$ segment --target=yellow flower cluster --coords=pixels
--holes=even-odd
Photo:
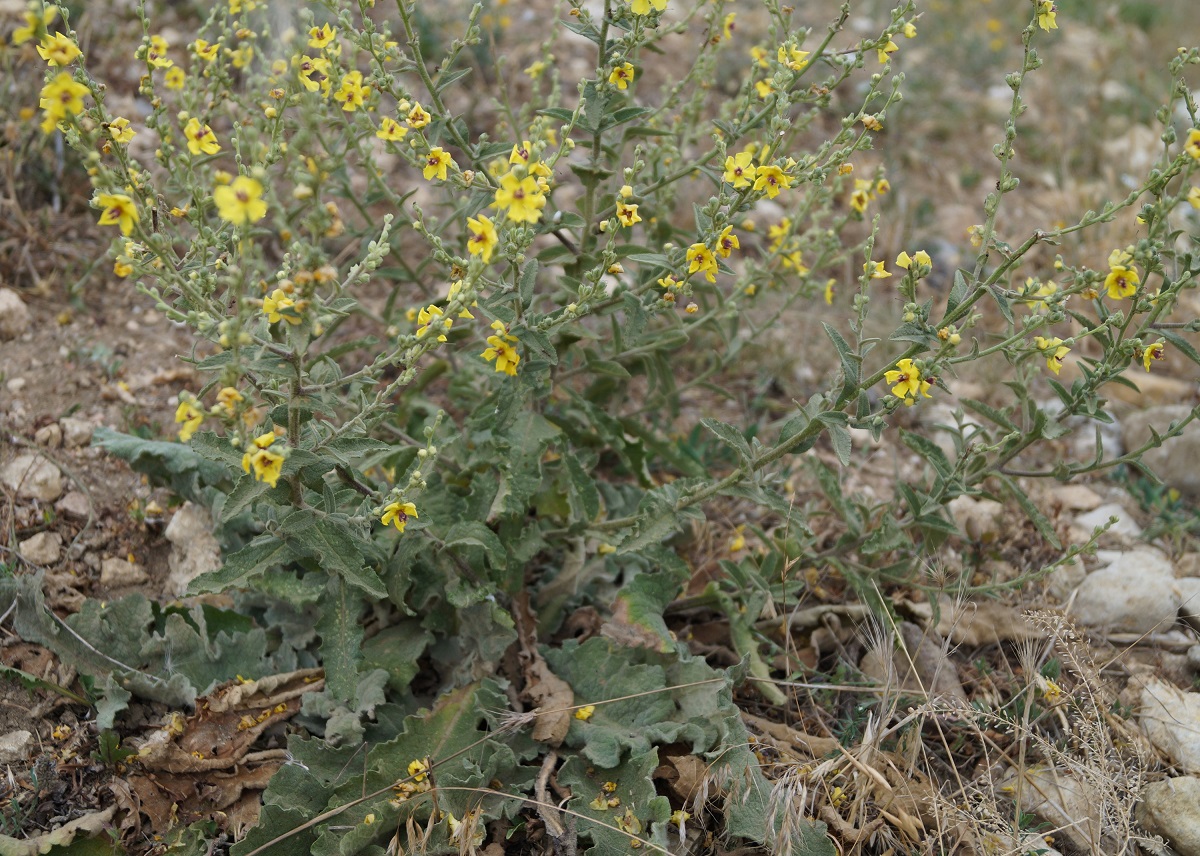
[[[931,382],[923,378],[921,369],[910,359],[906,358],[899,361],[895,370],[890,370],[885,373],[885,381],[891,385],[891,393],[903,401],[906,406],[911,406],[916,403],[918,394],[927,398],[932,398],[928,391],[931,387]]]
[[[519,342],[517,338],[509,334],[506,326],[501,321],[497,320],[492,322],[491,326],[495,333],[487,338],[488,348],[480,355],[489,362],[495,361],[495,370],[515,377],[520,357],[513,346]]]
[[[503,210],[507,219],[513,222],[537,223],[541,219],[552,173],[546,164],[532,159],[532,150],[528,140],[514,146],[509,158],[510,170],[500,177],[491,207]]]
[[[276,452],[271,451],[270,447],[275,443],[277,435],[273,432],[267,432],[254,438],[243,456],[242,463],[243,472],[253,473],[256,480],[268,483],[271,487],[275,487],[280,476],[285,456]]]

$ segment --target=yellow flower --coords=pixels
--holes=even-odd
[[[650,14],[651,5],[657,11],[661,12],[665,10],[667,4],[667,0],[631,0],[631,11],[636,15],[644,16]]]
[[[1143,362],[1146,372],[1150,372],[1152,361],[1165,359],[1164,351],[1165,347],[1164,342],[1161,341],[1148,345],[1143,354]]]
[[[774,86],[767,80],[760,80],[755,83],[755,89],[757,94],[760,99],[764,100],[771,96],[774,92]]]
[[[1200,209],[1200,186],[1192,186],[1189,190],[1186,196],[1186,200],[1193,208]]]
[[[243,470],[248,473],[252,471],[256,480],[268,483],[271,487],[275,487],[281,474],[282,466],[285,460],[284,456],[266,449],[259,449],[252,452],[247,452],[243,459]]]
[[[299,313],[299,309],[291,296],[281,288],[277,288],[267,297],[263,297],[262,310],[270,324],[284,319],[288,324],[297,325],[303,320]]]
[[[717,238],[716,247],[716,253],[723,258],[728,258],[734,249],[740,249],[740,243],[738,237],[732,233],[732,226],[730,225],[725,227]]]
[[[750,56],[758,67],[765,68],[769,68],[768,55],[767,50],[760,46],[754,46],[750,48]]]
[[[423,169],[423,175],[426,180],[431,180],[435,178],[442,180],[446,180],[448,167],[455,162],[450,154],[439,147],[433,147],[425,158],[425,165]]]
[[[724,16],[722,23],[723,36],[726,40],[732,38],[735,27],[736,12],[730,12]]]
[[[1033,277],[1028,277],[1025,282],[1023,294],[1031,298],[1024,301],[1026,306],[1037,311],[1043,309],[1046,303],[1045,299],[1056,293],[1059,288],[1054,281],[1041,282]]]
[[[1052,0],[1038,0],[1036,12],[1038,26],[1045,31],[1057,29],[1056,17],[1057,7]]]
[[[310,38],[308,42],[308,47],[316,49],[321,49],[327,46],[336,36],[336,31],[329,23],[325,23],[321,28],[314,27],[309,30]]]
[[[258,222],[267,214],[267,203],[262,200],[263,188],[260,182],[248,176],[239,175],[228,186],[219,186],[214,189],[213,196],[220,217],[236,226],[243,226]]]
[[[443,312],[441,308],[433,304],[421,309],[417,318],[419,326],[416,330],[416,335],[419,337],[423,336],[433,322],[442,319],[441,323],[445,329],[450,329],[453,323],[453,319],[447,318],[443,318]],[[442,333],[437,336],[437,342],[447,342],[447,337]]]
[[[931,267],[931,258],[927,252],[922,250],[916,252],[914,256],[910,257],[906,252],[902,251],[896,259],[897,266],[907,270],[910,269],[911,264],[915,261],[919,267]]]
[[[545,197],[536,179],[528,174],[520,180],[510,172],[501,177],[492,207],[504,209],[508,219],[515,222],[535,223],[539,221],[546,202]]]
[[[14,30],[10,43],[15,46],[20,45],[28,41],[36,39],[40,42],[47,34],[48,28],[56,19],[58,12],[57,7],[49,5],[39,14],[34,6],[22,13],[25,21],[25,25]]]
[[[403,503],[395,501],[385,506],[381,518],[381,522],[385,527],[394,523],[399,532],[403,533],[409,518],[418,519],[418,514],[414,504],[410,502]],[[415,781],[419,782],[424,780],[429,768],[425,762],[414,760],[408,767],[409,775],[413,777]]]
[[[328,74],[329,66],[329,60],[323,57],[314,57],[303,56],[296,61],[297,72],[300,81],[307,91],[314,92],[320,89],[323,94],[327,94],[330,87],[330,82]],[[313,79],[314,74],[322,75],[318,81]]]
[[[890,182],[885,178],[880,178],[873,188],[874,195],[886,195],[890,190]]]
[[[494,249],[498,243],[498,236],[494,225],[488,217],[481,215],[477,218],[469,218],[467,222],[469,235],[468,242],[468,250],[471,255],[480,255],[485,264],[489,263]]]
[[[489,336],[486,341],[489,346],[481,355],[487,361],[495,361],[495,370],[511,376],[515,376],[520,357],[513,346],[518,340],[507,333],[507,329],[503,323],[497,320],[492,323],[492,329],[496,331],[497,335]]]
[[[754,190],[759,191],[765,190],[768,198],[773,199],[779,194],[782,189],[787,189],[791,187],[791,178],[782,171],[777,165],[764,165],[756,168],[756,178],[753,186]]]
[[[626,90],[630,82],[634,81],[635,75],[635,69],[628,61],[621,65],[614,67],[609,76],[608,80],[620,90]]]
[[[228,386],[223,388],[218,392],[217,397],[218,402],[216,410],[229,416],[233,416],[237,404],[243,402],[244,398],[236,388]]]
[[[50,64],[61,67],[69,64],[76,58],[81,56],[82,52],[70,37],[60,32],[43,39],[36,49],[39,55]]]
[[[233,50],[227,50],[227,54],[234,68],[241,69],[248,66],[254,54],[254,46],[247,44]]]
[[[905,23],[901,33],[907,38],[914,38],[917,34],[917,30],[915,25],[910,21]]]
[[[657,280],[658,284],[669,292],[678,289],[683,284],[673,276],[675,275],[669,274],[665,277]]]
[[[890,37],[886,44],[877,48],[877,55],[879,63],[887,63],[889,60],[889,55],[898,50],[898,46]]]
[[[906,358],[899,361],[895,370],[890,370],[885,373],[885,380],[891,387],[892,394],[903,400],[906,406],[910,406],[915,403],[918,394],[928,398],[932,398],[928,391],[931,386],[930,382],[922,379],[921,370],[915,365],[911,359]]]
[[[44,133],[51,133],[57,125],[65,119],[76,115],[83,110],[83,97],[90,92],[85,85],[75,82],[69,72],[60,72],[42,88],[39,107],[44,111],[44,119],[41,126]]]
[[[810,52],[802,50],[794,46],[789,45],[779,47],[777,51],[777,58],[780,63],[795,71],[799,71],[803,69],[807,66],[808,62],[807,58],[810,54]]]
[[[616,215],[618,220],[623,227],[631,227],[642,220],[638,212],[638,204],[630,204],[623,201],[618,201],[616,208]]]
[[[371,86],[363,84],[363,74],[357,70],[352,70],[345,75],[337,92],[333,94],[334,99],[342,104],[342,109],[346,112],[352,112],[365,105],[365,99],[371,91]]]
[[[540,78],[548,65],[543,61],[539,60],[533,63],[524,69],[524,73],[533,80],[536,80]]]
[[[1141,278],[1135,269],[1127,266],[1132,259],[1131,253],[1120,250],[1114,250],[1110,255],[1108,260],[1110,271],[1105,280],[1105,284],[1110,299],[1123,299],[1131,297],[1136,293]]]
[[[129,276],[133,271],[133,266],[118,259],[114,262],[113,271],[116,276],[124,278]]]
[[[409,130],[390,117],[383,117],[381,121],[380,129],[376,132],[375,136],[380,139],[387,141],[397,142],[403,140]]]
[[[509,163],[515,165],[529,165],[531,151],[529,141],[523,141],[514,145],[509,158]]]
[[[832,305],[834,293],[834,286],[836,282],[835,278],[831,278],[826,281],[824,292],[824,298],[827,305]]]
[[[128,236],[132,231],[135,224],[139,222],[140,217],[133,199],[126,194],[99,194],[96,198],[97,205],[103,210],[98,225],[118,225],[123,235]]]
[[[1068,346],[1064,345],[1062,340],[1056,337],[1048,338],[1037,336],[1034,340],[1036,347],[1046,356],[1047,366],[1057,375],[1061,370],[1063,363],[1063,359],[1070,350]]]
[[[870,279],[880,279],[890,277],[891,273],[886,270],[884,262],[869,261],[863,265],[864,274],[869,276]]]
[[[1191,158],[1200,160],[1200,129],[1193,128],[1189,130],[1187,138],[1185,142],[1184,150]]]
[[[574,711],[574,718],[581,721],[587,721],[594,715],[595,709],[595,705],[586,705]]]
[[[174,421],[181,424],[179,431],[180,442],[187,443],[202,424],[204,419],[204,413],[196,405],[195,400],[190,397],[181,396],[175,415]]]
[[[147,63],[153,67],[160,68],[168,68],[174,65],[173,61],[167,56],[169,45],[165,39],[160,35],[155,35],[150,37],[145,56]]]
[[[429,113],[423,109],[419,103],[416,103],[409,111],[406,117],[406,121],[409,126],[414,129],[419,129],[428,125],[431,121],[431,117]]]
[[[110,136],[114,142],[125,144],[129,143],[135,136],[135,131],[130,127],[130,123],[128,119],[121,117],[115,117],[112,121],[108,123],[107,128]]]
[[[689,276],[697,272],[703,272],[708,282],[715,282],[715,276],[718,271],[718,267],[714,255],[704,243],[693,243],[687,251],[686,258],[689,263]]]
[[[753,163],[753,151],[743,151],[735,155],[728,156],[725,162],[724,181],[730,184],[737,190],[751,185],[756,176],[756,169]]]
[[[188,150],[194,155],[204,154],[209,155],[217,154],[222,148],[210,126],[200,123],[196,117],[191,117],[185,125],[184,134],[187,141]]]
[[[202,39],[196,39],[190,46],[198,58],[206,62],[211,62],[215,60],[219,53],[220,47],[219,43],[210,43]]]
[[[186,83],[186,75],[182,68],[176,66],[167,70],[164,77],[164,83],[168,89],[177,91],[183,89]]]

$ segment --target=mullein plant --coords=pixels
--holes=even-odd
[[[1012,105],[995,150],[998,177],[969,236],[977,257],[957,272],[944,302],[921,290],[939,261],[919,245],[885,260],[877,241],[893,179],[865,165],[903,96],[904,47],[920,35],[916,5],[901,2],[868,39],[850,35],[848,6],[826,23],[765,0],[770,26],[747,51],[725,1],[567,0],[528,68],[477,65],[503,24],[475,5],[430,55],[429,23],[412,0],[375,10],[373,0],[299,4],[285,27],[257,0],[218,0],[188,40],[169,43],[141,7],[141,116],[115,116],[63,7],[34,2],[13,42],[34,44],[46,63],[41,126],[84,153],[99,224],[113,229],[113,272],[197,338],[192,358],[203,385],[179,392],[178,439],[224,470],[213,512],[229,533],[224,567],[194,582],[196,593],[255,588],[315,610],[332,703],[362,710],[362,614],[410,616],[409,659],[430,658],[444,687],[465,686],[491,672],[515,634],[512,603],[532,595],[542,631],[554,631],[571,604],[624,597],[623,614],[655,656],[683,656],[660,616],[690,576],[674,535],[701,519],[707,502],[734,496],[787,523],[787,537],[762,537],[767,557],[742,562],[757,583],[714,591],[712,603],[729,613],[737,649],[765,697],[776,702],[766,641],[752,628],[793,563],[821,560],[877,601],[881,580],[911,578],[954,529],[944,506],[958,495],[1008,495],[1052,544],[1058,536],[1013,474],[1064,479],[1136,460],[1142,449],[1031,471],[1026,452],[1066,434],[1076,415],[1105,419],[1103,390],[1134,364],[1151,372],[1162,360],[1200,360],[1191,342],[1198,322],[1178,317],[1181,291],[1194,287],[1200,257],[1181,246],[1200,206],[1200,120],[1184,75],[1200,52],[1183,49],[1170,63],[1176,85],[1160,114],[1164,154],[1139,188],[1070,225],[1002,235],[997,216],[1019,183],[1013,171],[1025,82],[1068,21],[1046,0],[1031,2],[1021,68],[1007,76]],[[716,472],[679,453],[669,434],[686,390],[720,381],[748,342],[813,305],[836,307],[824,327],[839,369],[782,420],[759,426],[700,421],[727,454]],[[900,413],[943,399],[971,415],[954,457],[915,431],[899,438],[928,464],[881,505],[845,501],[839,488],[855,465],[850,429],[890,432]],[[840,548],[831,556],[782,494],[783,479],[825,437],[842,469],[813,460],[840,526]],[[1123,223],[1128,239],[1105,260],[1060,254],[1052,271],[1033,268],[1029,252],[1105,223]],[[952,399],[947,382],[967,363],[991,359],[1012,365],[1007,403]],[[575,80],[552,52],[564,28],[591,43],[591,70]],[[899,296],[903,310],[886,340],[867,333],[868,319]],[[740,69],[736,95],[714,105],[710,85],[719,67]],[[604,707],[572,721],[569,739],[585,745]],[[1069,385],[1058,373],[1092,341]],[[469,90],[493,85],[487,111]],[[1180,106],[1192,126],[1179,132],[1170,121]],[[830,135],[815,128],[846,105]],[[518,75],[529,100],[509,100]]]

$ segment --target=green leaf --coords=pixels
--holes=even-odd
[[[549,116],[558,120],[564,123],[570,123],[574,117],[573,111],[564,108],[556,107],[547,107],[538,111],[539,114]],[[507,150],[507,145],[504,150]]]
[[[1010,325],[1015,323],[1013,314],[1011,308],[1011,301],[997,287],[993,286],[988,289],[1005,319]]]
[[[971,293],[972,289],[971,283],[963,270],[959,269],[955,271],[952,288],[948,296],[946,313],[947,317],[965,301]]]
[[[364,631],[359,620],[363,605],[361,597],[352,593],[340,577],[331,577],[327,591],[327,596],[322,600],[320,616],[316,624],[316,631],[321,638],[321,656],[328,688],[335,698],[347,702],[354,700],[359,678],[357,666],[361,656],[360,651]]]
[[[572,505],[577,517],[585,521],[592,521],[600,511],[600,495],[594,480],[583,468],[574,454],[568,453],[563,456],[570,486],[570,494]]]
[[[135,471],[148,476],[156,483],[165,485],[174,492],[197,503],[210,505],[214,497],[210,486],[224,485],[231,475],[226,468],[207,459],[190,446],[172,442],[150,441],[134,436],[117,432],[101,426],[93,434],[92,444],[127,462]],[[240,472],[240,455],[236,466]]]
[[[251,474],[243,474],[225,500],[221,506],[219,518],[221,523],[226,523],[248,508],[267,491],[271,489],[269,484],[258,480]]]
[[[502,571],[507,565],[507,554],[503,545],[495,532],[479,521],[464,521],[454,524],[445,537],[445,549],[460,546],[470,546],[483,548],[492,567]]]
[[[347,525],[329,517],[321,518],[306,510],[295,510],[280,524],[280,534],[292,548],[302,555],[314,557],[326,572],[340,576],[372,598],[379,600],[386,598],[386,590],[376,574],[365,566],[365,559],[362,551],[347,531]]]
[[[518,284],[518,290],[523,307],[527,310],[532,305],[539,268],[539,261],[535,258],[529,260],[521,272]]]
[[[901,439],[907,446],[928,462],[943,479],[950,479],[953,468],[940,447],[935,443],[922,435],[901,429]]]
[[[983,416],[1010,433],[1018,430],[1014,423],[1009,419],[1006,413],[975,399],[959,397],[959,402],[968,409]]]
[[[254,579],[277,567],[299,558],[288,544],[273,535],[264,533],[239,550],[224,557],[222,568],[200,575],[189,584],[190,594],[218,593],[235,588],[244,588]]]
[[[655,112],[653,109],[644,107],[630,106],[617,109],[608,113],[602,121],[600,130],[603,131]]]
[[[829,423],[827,426],[832,446],[841,464],[845,467],[849,466],[852,448],[851,436],[847,427],[837,423]]]
[[[845,388],[849,389],[858,386],[860,375],[860,368],[861,358],[852,351],[849,345],[841,335],[838,330],[826,322],[821,323],[828,337],[833,344],[839,356],[843,373],[845,377]]]
[[[435,86],[437,93],[441,94],[449,87],[465,76],[471,73],[473,69],[469,66],[464,68],[444,72],[438,76],[435,82]]]
[[[701,418],[700,423],[738,454],[744,462],[750,462],[752,458],[752,452],[749,444],[740,431],[732,425],[709,418]]]

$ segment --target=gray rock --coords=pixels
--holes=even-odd
[[[34,746],[34,739],[31,732],[24,730],[16,730],[0,736],[0,763],[18,763],[28,758]]]
[[[61,553],[61,536],[56,533],[48,532],[41,532],[19,543],[19,551],[23,558],[34,564],[41,565],[50,565],[58,561]]]
[[[1180,594],[1169,562],[1155,550],[1141,549],[1127,552],[1099,551],[1099,558],[1111,557],[1110,564],[1087,575],[1079,585],[1072,611],[1079,621],[1088,626],[1114,631],[1142,633],[1166,630],[1174,623],[1180,607]]]
[[[1161,835],[1179,856],[1200,856],[1200,779],[1192,777],[1179,777],[1153,783],[1145,787],[1142,794],[1142,802],[1138,808],[1138,820],[1150,833]]]
[[[8,464],[0,476],[9,488],[16,491],[20,497],[38,500],[44,502],[53,502],[63,493],[63,483],[62,474],[56,466],[47,460],[35,454],[22,454]]]
[[[0,288],[0,340],[14,339],[24,333],[30,325],[30,315],[28,310],[18,293],[8,288]]]
[[[55,423],[50,423],[37,430],[34,435],[34,439],[37,444],[51,449],[56,449],[62,445],[62,433],[60,427]]]
[[[212,521],[208,510],[187,501],[175,514],[165,531],[165,537],[173,544],[169,560],[170,573],[165,588],[168,593],[177,596],[185,595],[192,580],[200,575],[220,568],[222,564],[219,544],[212,533]]]
[[[1135,521],[1131,513],[1121,505],[1117,503],[1109,503],[1100,506],[1088,512],[1077,517],[1072,528],[1081,531],[1082,537],[1078,540],[1086,540],[1091,534],[1092,530],[1107,523],[1110,517],[1117,517],[1118,521],[1111,528],[1107,530],[1109,534],[1123,535],[1133,539],[1141,535],[1141,528]]]
[[[104,558],[101,564],[100,582],[103,587],[116,588],[142,584],[148,580],[148,574],[143,567],[118,558]]]
[[[1147,451],[1141,460],[1169,486],[1194,495],[1200,495],[1200,467],[1196,467],[1200,459],[1200,421],[1192,421],[1180,436],[1167,441],[1160,447]],[[1151,426],[1162,434],[1171,422],[1181,420],[1190,413],[1191,407],[1184,405],[1162,405],[1130,414],[1125,417],[1122,425],[1126,446],[1132,449],[1149,440]]]
[[[67,517],[79,519],[85,519],[89,516],[90,508],[87,498],[81,491],[70,491],[56,503],[55,508],[59,513]]]
[[[965,699],[966,695],[952,662],[947,656],[940,639],[935,633],[925,631],[911,622],[901,622],[898,626],[900,643],[891,654],[891,662],[887,662],[887,653],[870,648],[859,663],[863,673],[885,685],[890,684],[895,688],[928,695]]]
[[[1083,582],[1087,575],[1086,569],[1078,558],[1074,558],[1051,571],[1046,578],[1047,589],[1054,598],[1060,602],[1066,602],[1078,586]]]
[[[992,542],[1003,530],[1003,522],[1004,506],[995,500],[977,499],[967,496],[958,496],[948,504],[948,508],[955,523],[964,534],[973,541]]]
[[[1171,684],[1156,677],[1150,677],[1142,684],[1138,714],[1140,727],[1147,738],[1185,772],[1200,773],[1200,694],[1183,692]]]
[[[1176,580],[1176,585],[1180,594],[1180,607],[1179,616],[1194,629],[1200,629],[1200,578],[1190,577],[1184,577]]]
[[[90,443],[94,427],[91,423],[85,420],[69,417],[60,420],[59,424],[62,431],[64,442],[67,448],[77,448]]]
[[[1032,813],[1055,829],[1055,839],[1065,838],[1079,852],[1110,852],[1106,850],[1097,850],[1095,846],[1104,841],[1102,835],[1101,802],[1094,785],[1071,771],[1031,765],[1022,772],[1020,786],[1022,810]],[[1006,791],[1012,792],[1018,785],[1017,773],[1012,772],[1003,784]]]

